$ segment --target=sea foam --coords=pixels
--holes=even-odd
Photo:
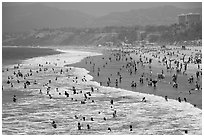
[[[70,65],[72,64],[81,61],[84,57],[101,55],[97,53],[68,50],[61,54],[43,57],[29,59],[23,62],[22,68],[28,69],[31,68],[35,68],[39,64],[45,64],[45,61],[50,62],[50,66],[55,68],[57,73],[65,65],[69,64],[67,68],[69,68],[69,75],[65,74],[58,79],[58,84],[51,84],[51,88],[50,93],[54,99],[50,99],[46,94],[46,87],[42,88],[43,95],[39,94],[39,85],[26,90],[32,91],[33,96],[22,99],[15,104],[13,103],[7,104],[3,107],[2,114],[5,115],[2,119],[2,130],[3,134],[70,134],[135,134],[140,135],[147,134],[151,134],[155,135],[160,134],[184,134],[184,130],[188,130],[190,134],[194,134],[198,135],[202,134],[202,110],[194,107],[189,103],[183,102],[179,103],[179,102],[170,98],[167,102],[163,97],[130,91],[118,88],[101,86],[97,82],[92,81],[93,77],[89,75],[87,70],[83,68],[75,68]],[[83,94],[91,92],[90,87],[94,87],[94,92],[91,93],[90,100],[87,100],[85,104],[80,103],[83,99]],[[40,76],[48,79],[41,79],[42,83],[55,77],[58,73],[50,76],[51,70],[47,73]],[[82,91],[84,93],[73,95],[72,87],[75,86],[78,92]],[[50,124],[54,119],[57,124],[57,128],[53,129]],[[77,122],[81,122],[82,126],[82,130],[77,130]],[[117,112],[117,117],[113,119],[112,114],[115,109]],[[64,95],[64,91],[67,91],[70,95],[69,99]],[[114,99],[114,104],[111,109],[110,100]],[[58,94],[55,89],[57,86],[62,95]],[[82,82],[81,79],[85,76],[87,82]],[[87,124],[91,126],[90,130],[85,129]],[[129,126],[133,125],[133,131],[129,131]],[[145,102],[140,102],[144,96],[147,101]],[[81,120],[85,115],[86,121]],[[93,116],[94,121],[89,120]],[[106,130],[110,127],[112,131]],[[33,78],[40,78],[38,75]],[[106,117],[106,122],[102,119]],[[77,115],[78,119],[73,118]],[[74,101],[70,99],[74,97]]]

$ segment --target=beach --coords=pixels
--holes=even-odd
[[[150,66],[147,62],[144,66],[138,65],[137,71],[134,71],[134,67],[132,70],[132,74],[130,76],[130,71],[126,68],[127,62],[131,62],[130,58],[133,58],[133,60],[138,61],[139,59],[139,54],[136,56],[134,52],[117,62],[112,54],[111,56],[111,51],[107,52],[103,52],[104,54],[100,56],[92,57],[87,59],[83,59],[80,63],[74,64],[75,67],[81,67],[86,69],[90,71],[90,75],[94,77],[93,81],[101,82],[103,86],[108,86],[107,82],[109,77],[112,80],[110,84],[111,87],[116,87],[115,83],[116,79],[120,80],[120,74],[122,77],[122,82],[118,84],[118,87],[124,89],[143,93],[152,94],[164,97],[167,96],[172,99],[177,100],[178,97],[187,98],[188,102],[202,109],[202,91],[192,90],[194,86],[193,84],[188,82],[188,78],[191,76],[195,77],[196,71],[201,71],[202,67],[201,65],[199,70],[197,67],[197,65],[191,64],[188,65],[188,69],[185,75],[181,73],[178,74],[178,78],[179,86],[178,88],[173,88],[171,83],[172,75],[176,73],[175,69],[168,73],[163,63],[158,63],[158,59],[153,59],[153,62]],[[149,67],[151,67],[152,78],[157,80],[157,74],[161,74],[164,70],[165,79],[158,82],[156,88],[147,85],[147,80],[145,84],[140,84],[139,80],[142,74],[150,75],[150,71]],[[181,54],[188,53],[187,57],[190,56],[191,52],[195,52],[196,48],[192,48],[190,51],[186,50],[182,50],[178,49],[181,53]],[[154,52],[142,54],[147,58],[154,58],[150,55]],[[131,82],[134,81],[138,84],[136,88],[131,87]],[[201,77],[199,83],[202,89],[202,78]],[[112,61],[110,62],[109,58],[112,58]],[[198,49],[202,49],[199,46]],[[176,57],[179,59],[182,57]],[[130,60],[126,60],[127,57]],[[98,71],[98,68],[102,70]],[[100,72],[99,77],[98,72]],[[192,94],[189,94],[189,90],[190,92]],[[118,74],[119,71],[119,76]]]
[[[187,75],[179,75],[178,80],[179,88],[175,89],[169,83],[173,72],[166,72],[163,65],[159,66],[156,57],[151,64],[142,65],[138,62],[137,66],[137,71],[131,70],[126,63],[139,59],[135,52],[129,53],[125,53],[124,56],[119,55],[117,50],[108,50],[92,48],[85,48],[80,50],[61,48],[63,53],[59,54],[33,58],[25,60],[19,65],[10,66],[8,69],[4,68],[2,74],[2,92],[7,93],[6,97],[8,101],[3,101],[2,112],[2,134],[37,134],[42,135],[46,134],[50,135],[57,134],[117,134],[158,135],[169,134],[178,135],[183,134],[187,130],[189,134],[194,134],[198,135],[202,134],[202,90],[192,90],[193,86],[188,84],[188,79],[190,75],[195,75],[194,68],[190,66],[186,72]],[[157,87],[147,86],[147,78],[149,73],[150,65],[153,79],[157,78],[157,73],[161,73],[161,70],[164,69],[165,79],[158,81]],[[142,73],[145,73],[143,84],[139,83],[139,79]],[[151,52],[143,53],[146,57],[152,56]],[[51,122],[56,121],[57,128],[53,128]],[[136,87],[131,86],[132,81],[136,82]],[[107,78],[110,78],[110,86],[107,85]],[[12,101],[15,94],[17,101]],[[15,75],[23,73],[23,77],[19,76]],[[164,96],[168,96],[168,101],[165,100]],[[182,99],[187,98],[187,103]],[[203,83],[201,77],[199,82]],[[179,96],[182,101],[178,101]],[[189,90],[191,90],[191,94],[189,94]],[[119,77],[121,75],[121,82]]]

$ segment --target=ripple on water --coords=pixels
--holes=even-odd
[[[46,88],[42,90],[44,95],[38,95],[39,90],[33,89],[32,91],[34,96],[29,96],[14,104],[8,104],[4,105],[4,109],[2,111],[2,134],[23,134],[36,135],[42,134],[47,135],[70,134],[78,135],[79,134],[136,134],[141,135],[145,134],[150,135],[152,134],[157,135],[170,134],[175,135],[179,135],[183,133],[184,129],[188,129],[191,134],[201,134],[202,128],[201,119],[202,111],[187,103],[178,103],[178,101],[169,100],[167,103],[163,98],[152,95],[142,94],[114,88],[100,87],[94,83],[89,82],[89,85],[81,83],[82,84],[75,84],[78,91],[83,90],[83,94],[73,95],[72,92],[72,85],[65,80],[67,79],[61,78],[59,90],[63,94],[65,89],[70,94],[69,98],[59,96],[55,91],[55,88],[51,89],[51,93],[54,99],[49,99],[46,94]],[[84,93],[89,92],[91,85],[100,89],[92,93],[91,92],[90,100],[87,98],[85,105],[80,102],[84,99],[83,95]],[[54,120],[58,124],[56,129],[52,128],[51,123]],[[82,130],[77,130],[77,125],[79,121],[82,125]],[[147,98],[148,102],[141,102],[141,100],[144,96]],[[79,68],[75,73],[83,73],[82,78],[85,74]],[[114,99],[114,105],[110,104],[110,99]],[[113,118],[113,113],[115,109],[117,117]],[[87,124],[90,124],[91,129],[87,131]],[[129,126],[132,125],[133,131],[129,132]],[[56,78],[52,75],[46,75],[46,77]],[[84,122],[82,118],[84,116],[87,118]],[[53,84],[52,86],[54,87],[59,84]],[[112,131],[106,130],[110,127]],[[75,114],[79,118],[75,119]],[[43,77],[42,73],[39,77]],[[74,100],[70,100],[73,96]],[[105,116],[107,120],[103,120]],[[94,120],[90,121],[92,117]]]

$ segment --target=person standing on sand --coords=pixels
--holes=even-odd
[[[187,63],[185,61],[184,68],[184,72],[186,72],[187,68]]]
[[[182,98],[178,97],[178,100],[181,104],[181,99]]]
[[[199,76],[199,71],[196,71],[196,77],[198,80]]]
[[[13,102],[16,102],[17,101],[16,96],[15,94],[13,97]]]
[[[122,81],[122,76],[120,75],[119,80],[120,84]]]
[[[116,88],[118,88],[118,80],[117,78],[115,84],[116,82]]]
[[[165,100],[168,101],[168,97],[166,96],[165,95]]]

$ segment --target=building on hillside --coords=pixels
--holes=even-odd
[[[182,14],[178,15],[178,21],[179,25],[184,25],[188,28],[192,27],[190,26],[197,23],[199,23],[201,22],[201,17],[200,13],[189,13],[187,14]]]
[[[180,26],[181,24],[184,25],[186,24],[186,15],[184,14],[180,14],[179,16],[178,14],[178,20]]]
[[[198,13],[190,13],[186,15],[186,25],[189,27],[194,24],[199,23],[201,20],[200,14]]]

